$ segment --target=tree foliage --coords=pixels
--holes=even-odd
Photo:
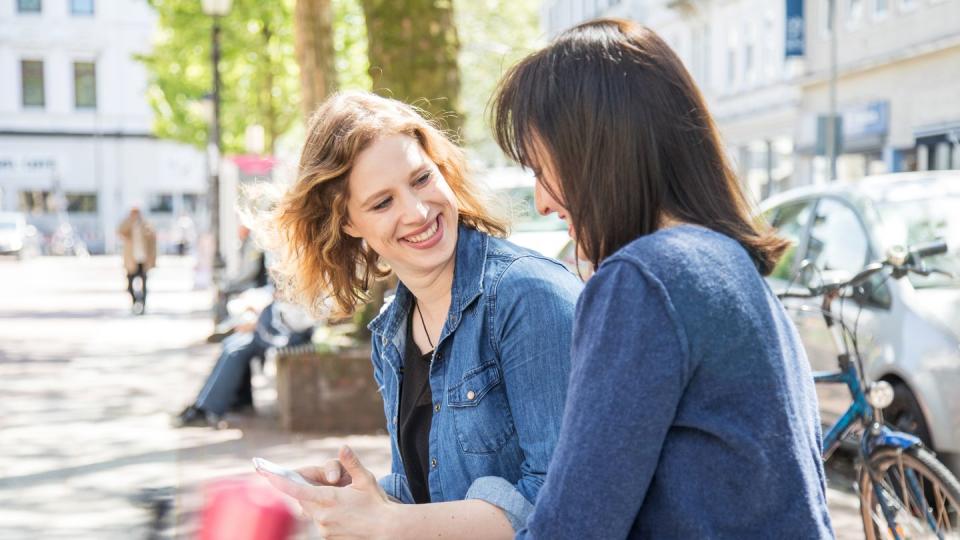
[[[488,102],[500,77],[509,66],[539,45],[542,38],[538,22],[538,0],[432,0],[310,0],[330,3],[336,87],[346,89],[370,89],[422,106],[432,114],[447,118],[447,126],[460,131],[464,143],[476,156],[491,164],[502,158],[490,137],[486,114]],[[244,152],[244,133],[248,125],[263,125],[269,152],[276,137],[300,126],[301,82],[294,41],[295,0],[234,0],[231,12],[222,21],[222,108],[221,123],[226,152]],[[149,0],[158,13],[160,30],[152,53],[142,58],[148,68],[151,81],[147,96],[155,113],[155,134],[203,147],[207,139],[207,121],[198,102],[211,91],[210,41],[211,19],[201,12],[201,0]]]
[[[497,84],[507,69],[542,44],[543,36],[539,26],[539,7],[541,2],[537,0],[464,0],[456,3],[456,20],[461,41],[459,60],[462,84],[461,95],[465,118],[463,143],[472,151],[474,157],[491,165],[502,161],[502,154],[492,140],[487,115],[487,107]]]
[[[293,43],[292,0],[261,2],[257,0],[234,0],[231,11],[221,19],[221,127],[225,152],[243,152],[246,127],[259,124],[264,128],[266,153],[271,151],[278,136],[286,132],[299,116],[299,83]],[[159,137],[177,140],[200,147],[205,146],[208,130],[208,119],[201,104],[203,97],[212,91],[211,43],[212,19],[204,14],[199,0],[149,0],[159,17],[159,28],[153,50],[141,58],[147,67],[150,81],[147,98],[155,114],[154,132]]]

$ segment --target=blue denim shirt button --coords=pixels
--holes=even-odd
[[[437,402],[435,405],[434,410],[435,412],[439,412],[441,407],[440,402]]]
[[[395,426],[397,423],[397,416],[394,416],[392,419],[392,422]]]
[[[432,458],[431,461],[431,468],[436,469],[438,464],[437,460],[436,458]]]
[[[471,390],[467,392],[466,396],[468,400],[473,400],[475,397],[475,392],[472,390]]]

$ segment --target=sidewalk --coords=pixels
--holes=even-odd
[[[171,429],[169,419],[194,397],[215,361],[220,346],[203,343],[212,326],[206,311],[211,293],[191,290],[191,260],[164,257],[149,279],[148,311],[144,317],[131,317],[118,258],[102,257],[88,259],[46,258],[24,261],[0,260],[0,391],[5,409],[0,419],[0,533],[2,539],[70,538],[113,539],[147,538],[150,513],[131,500],[146,488],[171,488],[175,494],[175,516],[166,537],[189,538],[197,524],[201,486],[210,479],[238,475],[253,476],[249,458],[257,455],[291,467],[318,463],[333,456],[341,444],[349,443],[376,474],[384,474],[390,462],[386,436],[325,437],[293,435],[280,430],[275,415],[275,393],[268,374],[254,381],[258,413],[253,417],[227,417],[231,427],[220,431],[203,428]],[[311,527],[301,527],[301,538],[314,538]]]
[[[0,258],[0,390],[4,410],[0,418],[0,540],[95,539],[99,540],[148,538],[150,513],[132,500],[145,489],[172,489],[175,512],[164,531],[164,538],[192,538],[202,503],[200,489],[210,479],[242,475],[254,477],[249,459],[257,455],[290,467],[320,463],[334,456],[341,444],[349,443],[375,475],[386,474],[390,462],[387,436],[324,437],[316,435],[292,435],[281,430],[275,415],[275,391],[270,376],[271,366],[254,380],[258,414],[253,417],[227,417],[230,429],[170,428],[170,417],[192,401],[216,359],[220,347],[203,342],[213,326],[207,310],[212,293],[192,290],[191,259],[163,258],[150,276],[147,315],[132,317],[118,257],[97,257],[88,259],[44,258],[21,262]],[[849,488],[850,478],[832,471],[828,496],[838,539],[862,538],[857,499]],[[310,524],[301,524],[298,538],[318,538]]]

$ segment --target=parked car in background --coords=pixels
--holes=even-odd
[[[29,232],[29,226],[23,213],[4,212],[0,214],[0,255],[13,255],[18,257],[22,257],[27,247]]]
[[[947,240],[949,252],[926,260],[927,265],[953,274],[911,275],[902,280],[876,278],[865,286],[863,292],[835,305],[849,325],[856,327],[867,380],[887,380],[895,390],[894,403],[884,411],[884,419],[901,430],[917,434],[955,472],[960,472],[960,255],[960,170],[870,176],[854,183],[837,183],[799,188],[772,197],[761,204],[762,213],[781,235],[794,243],[768,278],[774,290],[786,288],[792,280],[807,284],[855,273],[870,262],[880,260],[892,246],[908,246],[939,239]],[[814,370],[837,370],[836,350],[825,324],[816,310],[801,311],[799,303],[817,307],[818,302],[786,300],[785,304],[794,318]],[[849,392],[841,385],[819,385],[818,394],[824,422],[833,422],[850,404]],[[812,262],[817,270],[798,272],[804,260]]]
[[[570,240],[565,223],[554,213],[547,216],[540,215],[537,211],[534,198],[535,177],[530,172],[514,167],[489,169],[480,180],[496,193],[510,207],[512,220],[512,228],[509,240],[518,245],[558,259]]]

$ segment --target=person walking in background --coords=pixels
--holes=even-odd
[[[675,53],[654,31],[627,20],[607,19],[585,23],[562,33],[553,43],[523,60],[507,74],[494,99],[496,139],[505,152],[536,174],[535,204],[542,215],[554,213],[566,221],[579,253],[597,269],[578,301],[572,341],[570,386],[558,445],[534,510],[518,537],[556,540],[592,538],[831,538],[833,534],[827,507],[818,410],[812,375],[797,330],[764,279],[790,244],[753,216],[700,92]]]
[[[144,314],[147,291],[147,273],[156,265],[156,234],[154,228],[143,217],[138,207],[133,206],[127,218],[118,226],[117,233],[123,242],[123,263],[127,276],[127,289],[132,301],[132,311],[136,314]],[[136,279],[139,279],[139,289],[134,288]]]

